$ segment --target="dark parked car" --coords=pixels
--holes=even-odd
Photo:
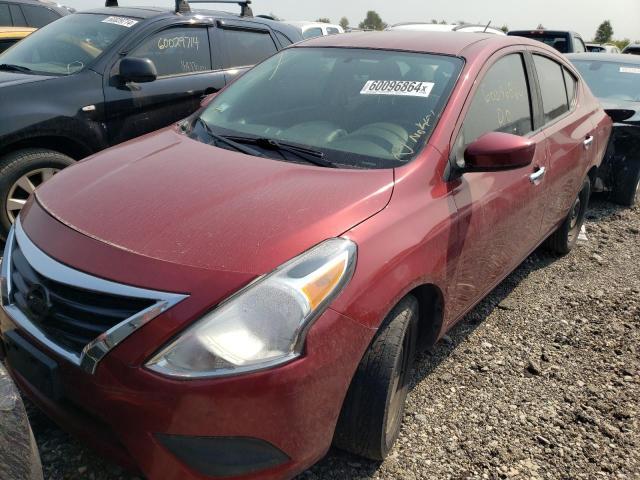
[[[217,91],[251,66],[301,38],[299,30],[283,23],[252,17],[247,3],[241,2],[244,14],[190,10],[186,2],[178,0],[179,12],[160,8],[133,8],[107,7],[67,16],[39,30],[0,56],[0,218],[0,233],[5,233],[35,187],[61,169],[97,151],[168,125],[193,113],[206,95]]]
[[[299,43],[260,64],[217,95],[208,106],[180,123],[110,149],[64,171],[39,188],[20,215],[9,236],[2,265],[0,327],[12,376],[30,398],[67,428],[119,461],[138,467],[149,480],[203,480],[215,477],[272,480],[289,479],[320,459],[332,445],[378,461],[388,455],[400,431],[416,348],[437,341],[545,240],[553,251],[565,255],[575,246],[589,200],[591,178],[601,161],[613,123],[568,60],[543,44],[522,38],[479,33],[390,31],[327,36]]]
[[[73,13],[75,10],[47,0],[0,0],[0,26],[6,26],[27,27],[40,28],[62,17]]]
[[[631,44],[624,48],[622,52],[623,54],[640,55],[640,44],[636,43],[637,44]]]
[[[512,36],[519,36],[533,39],[544,43],[554,48],[563,54],[572,53],[581,53],[586,52],[586,45],[580,34],[570,31],[561,31],[537,29],[539,30],[527,30],[509,31],[507,35]]]
[[[616,121],[607,154],[600,169],[595,189],[610,191],[613,200],[622,205],[631,206],[640,201],[640,57],[618,54],[578,54],[569,56],[571,61],[581,73],[592,91],[610,114]]]

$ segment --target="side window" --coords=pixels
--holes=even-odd
[[[510,54],[497,61],[489,70],[481,80],[465,119],[459,136],[456,142],[456,152],[460,160],[466,147],[485,133],[492,132],[503,132],[523,136],[531,132],[533,128],[529,87],[525,71],[523,58],[521,54]]]
[[[333,27],[327,27],[327,31],[328,35],[330,35],[339,34],[340,32],[337,28]]]
[[[294,43],[287,37],[287,36],[282,33],[278,31],[275,31],[275,33],[283,48],[290,45]]]
[[[278,51],[276,46],[270,35],[267,31],[256,31],[237,29],[224,29],[224,39],[228,55],[228,63],[227,68],[237,67],[252,66],[271,56]]]
[[[302,35],[304,39],[314,38],[315,37],[322,36],[323,34],[322,29],[318,27],[314,28],[311,28],[305,31],[304,31]]]
[[[573,39],[574,47],[574,51],[577,53],[582,53],[586,52],[586,47],[582,39],[579,38],[574,36]]]
[[[563,69],[564,71],[564,75],[567,92],[568,102],[570,109],[574,106],[576,99],[577,84],[577,80],[572,73],[570,73],[567,69]]]
[[[14,26],[28,26],[26,19],[19,5],[12,4],[9,6],[12,17]]]
[[[566,113],[569,109],[565,84],[563,77],[563,67],[556,62],[546,57],[538,55],[533,55],[541,90],[545,123],[550,122]]]
[[[146,58],[152,60],[156,67],[159,77],[163,77],[208,71],[212,70],[209,36],[206,28],[193,27],[187,28],[180,27],[176,28],[170,28],[156,33],[147,38],[137,47],[130,52],[128,56]]]
[[[0,26],[10,26],[12,25],[12,21],[11,16],[9,10],[9,5],[0,3]]]
[[[60,18],[60,15],[47,8],[33,5],[27,5],[22,5],[22,10],[27,20],[28,26],[40,28]]]

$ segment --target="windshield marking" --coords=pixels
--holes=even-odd
[[[138,23],[138,20],[132,19],[133,18],[123,17],[111,16],[101,21],[103,23],[107,23],[122,26],[128,28],[132,27]]]
[[[636,74],[640,74],[640,68],[638,67],[620,67],[620,73],[627,73]]]
[[[434,83],[421,81],[369,80],[365,84],[360,93],[363,95],[382,95],[405,96],[412,96],[428,98],[435,85]]]
[[[411,146],[406,142],[401,145],[402,149],[394,155],[395,159],[403,162],[402,157],[409,155],[413,155],[415,152],[415,146],[419,145],[421,138],[429,133],[429,129],[432,125],[432,120],[436,113],[432,111],[424,117],[420,121],[415,123],[416,131],[409,135],[408,141],[412,142],[413,146]]]

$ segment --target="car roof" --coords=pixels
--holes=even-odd
[[[176,13],[174,9],[166,7],[142,6],[128,6],[124,7],[103,7],[86,10],[77,13],[82,14],[97,14],[113,16],[121,16],[137,18],[145,20],[152,18],[196,17],[200,18],[204,17],[228,19],[235,19],[254,22],[269,26],[274,30],[280,31],[288,35],[297,31],[295,28],[283,22],[268,19],[261,17],[243,16],[229,12],[223,11],[203,9],[194,9],[185,13]],[[298,38],[290,39],[295,42]]]
[[[518,35],[536,33],[546,33],[554,35],[563,34],[568,34],[582,38],[582,37],[578,32],[567,30],[561,30],[539,29],[531,29],[527,30],[510,30],[507,35]]]
[[[592,61],[615,62],[640,65],[640,56],[636,56],[625,54],[599,53],[576,53],[572,54],[568,54],[565,56],[571,60],[587,60]]]
[[[521,37],[516,38],[486,33],[449,32],[391,30],[382,32],[364,32],[324,37],[317,37],[297,44],[297,46],[312,47],[333,47],[356,48],[410,51],[414,52],[433,53],[456,56],[461,56],[462,52],[470,46],[481,42],[488,47],[493,46],[497,49],[513,45],[525,44],[540,47],[540,42]]]

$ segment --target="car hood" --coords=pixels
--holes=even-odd
[[[325,239],[339,235],[383,209],[389,202],[393,188],[393,170],[352,170],[323,168],[256,157],[203,144],[169,128],[110,149],[61,172],[37,190],[36,197],[39,204],[61,223],[85,235],[120,249],[140,255],[192,267],[261,275]]]
[[[51,76],[32,74],[27,74],[15,72],[0,71],[0,87],[14,86],[23,84],[39,82],[56,78],[55,76]]]

